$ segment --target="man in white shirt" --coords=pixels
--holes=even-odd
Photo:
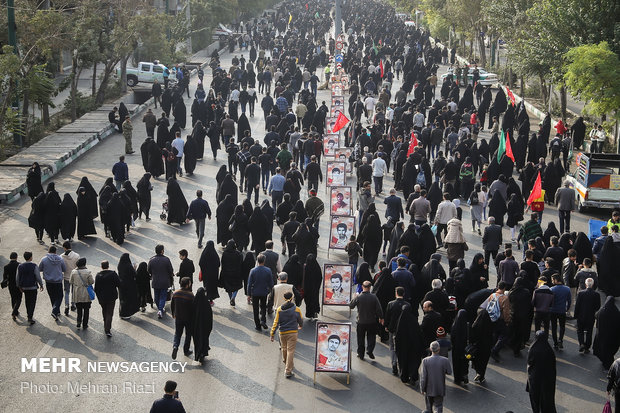
[[[272,290],[273,304],[273,308],[277,308],[284,304],[286,301],[284,298],[284,294],[287,292],[294,294],[293,288],[293,284],[288,284],[288,274],[285,272],[280,272],[278,275],[278,284],[274,286]]]
[[[178,152],[176,156],[177,164],[177,170],[179,174],[179,176],[183,176],[181,164],[182,159],[184,146],[184,142],[181,136],[180,132],[176,132],[176,136],[174,140],[172,141],[171,146],[177,149]]]
[[[417,109],[413,117],[413,123],[414,129],[420,132],[424,126],[425,117],[424,116],[420,111],[421,110]]]
[[[375,194],[376,196],[382,193],[383,178],[387,167],[385,162],[383,158],[383,152],[377,152],[376,157],[372,162],[373,174],[373,179],[375,186]]]
[[[374,109],[376,104],[376,100],[373,96],[369,95],[365,100],[364,102],[364,106],[366,110],[366,116],[369,124],[373,116]]]

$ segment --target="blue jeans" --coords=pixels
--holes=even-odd
[[[177,162],[177,172],[180,174],[178,175],[182,175],[182,157],[178,157],[176,158]]]
[[[307,155],[304,154],[303,159],[303,164],[302,169],[303,169],[309,164],[311,160],[311,156]]]
[[[69,306],[74,303],[70,300],[70,297],[71,285],[69,281],[65,280],[63,280],[64,288],[64,293],[65,307],[69,307]]]
[[[63,282],[46,282],[46,288],[49,295],[52,306],[52,313],[56,315],[60,315],[60,308],[63,298]]]
[[[163,312],[165,310],[165,306],[167,295],[167,289],[162,289],[154,288],[154,301],[158,308],[158,310]]]
[[[267,190],[269,182],[271,176],[271,172],[269,169],[263,170],[261,169],[262,188],[263,190]]]

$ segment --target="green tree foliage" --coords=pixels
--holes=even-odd
[[[596,115],[602,116],[613,112],[616,119],[620,119],[620,78],[618,70],[620,66],[620,61],[617,54],[612,51],[606,41],[601,43],[584,45],[572,48],[565,55],[565,68],[564,81],[569,92],[573,95],[588,103],[589,111]]]

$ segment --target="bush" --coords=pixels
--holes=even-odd
[[[95,98],[91,96],[84,96],[81,92],[77,91],[76,94],[76,112],[77,118],[81,117],[84,114],[96,109]],[[70,95],[65,101],[64,104],[65,111],[71,114],[72,99]]]

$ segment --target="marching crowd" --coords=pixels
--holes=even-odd
[[[594,352],[609,372],[610,390],[619,395],[620,366],[614,358],[619,346],[620,285],[612,264],[620,246],[620,211],[614,211],[601,236],[592,241],[584,232],[571,232],[570,218],[576,194],[563,180],[567,171],[569,149],[584,146],[586,127],[581,117],[569,130],[559,122],[554,137],[549,114],[534,133],[524,104],[517,105],[500,90],[480,86],[478,68],[462,69],[456,65],[455,51],[435,44],[426,32],[405,26],[391,7],[380,3],[343,1],[345,43],[342,66],[349,79],[347,113],[351,120],[344,129],[344,146],[352,149],[348,162],[353,171],[359,229],[346,246],[348,262],[354,265],[358,293],[350,304],[358,309],[357,356],[373,358],[376,336],[389,345],[393,372],[405,383],[420,383],[429,410],[441,407],[446,385],[436,378],[452,371],[455,384],[467,386],[470,361],[478,384],[484,383],[489,358],[500,363],[505,348],[518,358],[527,346],[528,386],[533,412],[555,412],[555,351],[562,351],[566,320],[576,320],[580,353]],[[242,289],[253,309],[256,330],[270,329],[272,338],[278,328],[287,378],[292,376],[297,329],[303,325],[300,307],[304,302],[306,318],[318,318],[323,274],[317,258],[320,243],[319,226],[326,207],[316,191],[322,183],[323,136],[327,133],[330,111],[325,101],[317,102],[317,90],[328,86],[330,61],[335,52],[329,6],[319,1],[300,2],[286,0],[272,18],[254,19],[239,27],[243,34],[231,39],[231,52],[240,47],[229,68],[222,68],[217,51],[212,54],[210,84],[201,68],[188,119],[183,93],[190,97],[189,73],[183,66],[175,69],[176,82],[152,87],[162,112],[159,119],[151,109],[143,117],[148,137],[139,148],[145,174],[132,186],[124,156],[112,167],[112,174],[97,193],[87,176],[77,185],[77,204],[68,192],[61,198],[52,181],[43,192],[40,166],[35,162],[26,177],[33,208],[28,221],[41,245],[46,233],[52,242],[46,255],[36,264],[32,252],[12,253],[4,271],[4,284],[10,288],[13,319],[17,319],[23,295],[28,321],[32,325],[37,293],[45,284],[55,318],[77,311],[77,328],[88,329],[90,306],[95,297],[101,306],[106,334],[110,337],[116,299],[123,319],[154,305],[159,319],[166,315],[166,300],[175,319],[172,359],[176,357],[184,333],[184,351],[201,362],[208,354],[214,302],[224,287],[231,306],[236,306],[237,292]],[[150,220],[151,192],[162,175],[167,183],[163,217],[168,224],[186,225],[193,219],[201,253],[197,267],[183,248],[178,252],[181,263],[176,273],[161,244],[148,262],[133,263],[128,253],[122,255],[115,270],[104,260],[96,274],[87,267],[87,259],[72,250],[73,239],[84,240],[98,233],[93,222],[99,216],[105,235],[121,246],[140,218]],[[205,156],[205,141],[214,160],[224,151],[213,195],[199,191],[189,204],[178,180],[193,173]],[[110,114],[128,142],[124,152],[132,155],[132,128],[126,109],[122,104]],[[465,263],[467,218],[484,251]],[[557,205],[559,230],[553,220],[541,226],[545,204]],[[263,111],[264,131],[250,130],[257,103]],[[204,244],[205,222],[215,216],[217,236]],[[437,73],[440,64],[455,65],[439,88]],[[510,241],[503,238],[503,226],[510,228]],[[274,314],[273,328],[267,325],[267,313]],[[173,291],[174,277],[178,277],[180,289]],[[488,129],[490,140],[478,135]],[[377,209],[385,204],[383,218]]]

